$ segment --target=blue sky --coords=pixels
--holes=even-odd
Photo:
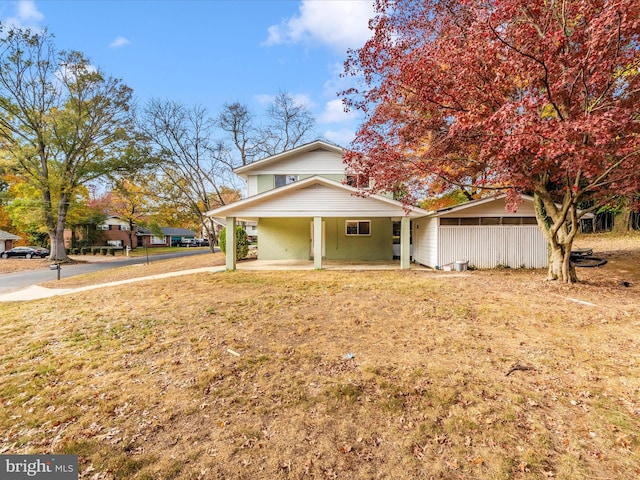
[[[153,97],[171,99],[187,105],[204,105],[214,116],[225,102],[241,101],[258,115],[279,90],[287,91],[309,107],[317,121],[315,135],[347,147],[359,123],[358,114],[344,114],[337,92],[347,86],[340,76],[347,49],[361,47],[371,33],[366,26],[373,13],[372,0],[133,0],[65,0],[0,1],[0,19],[4,24],[40,29],[46,26],[55,36],[58,49],[80,50],[98,67],[132,87],[137,100],[142,103]]]

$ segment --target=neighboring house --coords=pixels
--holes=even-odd
[[[358,187],[365,189],[370,185],[367,178],[354,172],[345,171],[342,148],[323,141],[316,141],[236,169],[235,173],[246,180],[248,196],[244,199],[208,212],[208,216],[225,218],[227,226],[243,222],[256,222],[259,230],[258,260],[314,260],[314,268],[322,268],[322,260],[377,261],[392,261],[394,224],[397,221],[400,246],[400,265],[404,270],[410,266],[410,220],[426,216],[430,213],[416,207],[406,206],[387,195],[374,194],[367,196],[358,195]],[[227,269],[232,270],[236,267],[235,249],[227,249]],[[236,229],[227,227],[227,235],[233,236]],[[229,236],[226,244],[236,243]]]
[[[15,242],[21,239],[21,237],[2,230],[0,230],[0,253],[13,248]]]
[[[119,216],[111,215],[101,224],[97,228],[105,244],[120,247],[130,246],[132,248],[136,245],[130,245],[130,229],[129,222],[121,219]]]
[[[257,240],[257,221],[247,221],[239,223],[245,230],[250,241],[254,241]],[[226,219],[218,217],[219,218],[213,217],[211,219],[213,223],[217,239],[219,239],[222,229],[226,227]],[[203,237],[206,237],[206,233],[207,232],[203,231]]]
[[[448,265],[457,261],[467,262],[478,268],[493,268],[500,265],[515,268],[545,268],[548,263],[548,254],[547,243],[537,223],[533,202],[533,197],[524,195],[516,213],[506,211],[505,194],[494,197],[485,198],[437,211],[413,222],[413,261],[431,267]]]
[[[192,240],[196,238],[196,232],[183,228],[161,227],[162,235],[158,236],[149,229],[138,227],[136,234],[138,239],[137,244],[138,247],[157,247],[174,246],[186,240]]]

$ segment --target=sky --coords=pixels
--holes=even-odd
[[[348,48],[360,48],[371,35],[368,23],[373,14],[373,0],[21,0],[17,1],[0,1],[0,22],[8,26],[36,29],[46,28],[54,35],[57,48],[63,50],[78,50],[87,56],[93,65],[133,88],[136,101],[142,104],[152,98],[168,99],[190,106],[205,106],[214,117],[225,103],[242,102],[259,116],[279,91],[286,91],[309,108],[316,119],[314,136],[347,147],[361,121],[357,112],[345,113],[338,92],[347,87],[347,80],[340,77]]]

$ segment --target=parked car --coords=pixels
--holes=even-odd
[[[182,239],[178,244],[178,246],[183,247],[191,247],[198,246],[195,240],[196,239]]]
[[[44,258],[49,256],[50,252],[48,249],[40,247],[32,246],[25,247],[15,247],[2,253],[1,257],[5,259],[11,257],[23,257],[29,259],[33,257],[37,257]]]

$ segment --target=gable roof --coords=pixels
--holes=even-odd
[[[235,174],[242,175],[254,169],[260,168],[306,153],[316,150],[324,150],[342,155],[344,154],[345,150],[341,147],[322,140],[316,140],[316,141],[288,150],[284,152],[261,159],[237,168],[233,170]]]
[[[446,208],[440,209],[430,214],[430,216],[438,217],[449,214],[454,213],[494,202],[505,199],[507,195],[503,193],[498,195],[492,196],[470,201],[465,203]],[[523,194],[521,197],[524,201],[529,202],[533,202],[534,200],[533,196]]]
[[[315,216],[332,217],[402,217],[416,218],[428,215],[430,212],[417,207],[407,206],[398,201],[374,194],[363,197],[356,188],[319,176],[314,176],[273,189],[207,212],[206,216],[217,217],[236,217],[249,220],[268,217],[311,217]]]
[[[0,240],[18,240],[22,238],[18,236],[2,230],[0,230]]]

